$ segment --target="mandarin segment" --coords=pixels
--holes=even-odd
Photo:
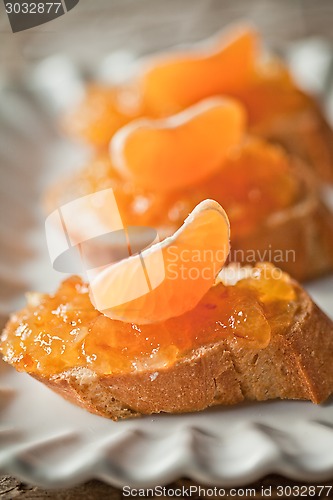
[[[251,78],[255,64],[256,54],[257,35],[251,27],[245,27],[230,28],[226,33],[222,33],[210,49],[181,53],[177,52],[154,58],[142,71],[141,84],[141,91],[145,105],[154,116],[164,115],[176,112],[210,96],[232,93],[246,86]]]
[[[241,104],[231,99],[214,98],[205,100],[181,113],[162,120],[137,120],[122,129],[116,134],[111,142],[111,154],[112,162],[118,172],[142,188],[153,190],[168,191],[190,187],[203,181],[221,169],[223,162],[232,148],[239,143],[244,133],[245,125],[245,113]]]
[[[267,143],[260,139],[250,137],[243,141],[229,153],[220,169],[214,174],[204,180],[193,189],[185,187],[171,192],[136,188],[133,183],[126,183],[126,191],[122,190],[118,184],[110,179],[110,183],[114,188],[118,202],[121,206],[125,223],[132,224],[134,219],[137,224],[162,228],[173,228],[180,225],[188,213],[203,199],[208,198],[215,199],[224,206],[233,228],[232,238],[252,233],[269,215],[292,206],[299,198],[301,194],[301,185],[293,164],[290,158],[280,147]]]
[[[181,228],[172,236],[135,255],[109,266],[92,280],[90,286],[90,296],[93,304],[108,317],[126,322],[141,324],[160,322],[172,317],[178,316],[195,307],[200,300],[213,284],[216,276],[225,262],[229,253],[230,228],[227,215],[219,204],[212,200],[205,200],[198,205],[188,217]]]
[[[300,180],[294,167],[295,163],[280,147],[250,136],[233,149],[227,156],[221,169],[193,188],[185,188],[172,191],[149,190],[141,188],[129,180],[123,181],[106,153],[93,158],[90,164],[77,175],[56,186],[48,197],[48,210],[52,211],[56,206],[71,200],[104,189],[113,188],[123,221],[126,226],[137,225],[159,228],[163,236],[169,235],[180,226],[187,215],[200,201],[206,198],[214,199],[223,204],[233,228],[232,236],[234,240],[252,232],[267,219],[269,215],[287,208],[297,202],[302,194]],[[103,217],[107,217],[108,211],[104,210]]]

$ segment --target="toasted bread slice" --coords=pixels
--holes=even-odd
[[[290,329],[282,334],[272,338],[268,347],[264,349],[239,348],[236,341],[224,341],[197,350],[168,369],[131,374],[101,377],[88,368],[76,368],[48,378],[34,376],[39,380],[67,399],[93,413],[116,420],[124,418],[163,412],[170,413],[182,413],[199,411],[215,405],[233,405],[246,400],[293,399],[310,400],[315,403],[320,403],[328,398],[333,391],[333,323],[323,314],[303,290],[300,308]]]
[[[47,194],[46,203],[48,212],[65,203],[78,197],[108,188],[113,188],[125,226],[150,226],[156,228],[161,239],[171,235],[181,224],[191,210],[204,198],[212,198],[223,204],[232,224],[230,261],[253,264],[258,261],[270,261],[301,282],[333,271],[333,214],[321,198],[320,186],[317,177],[308,165],[296,158],[288,155],[278,146],[274,146],[256,138],[250,138],[241,145],[235,158],[231,158],[218,175],[214,176],[202,185],[192,189],[164,195],[158,192],[148,192],[139,190],[133,185],[124,182],[114,170],[108,157],[98,157],[85,169],[51,189]],[[235,170],[235,177],[244,171],[252,172],[255,165],[260,165],[263,171],[281,165],[288,171],[284,183],[291,185],[297,193],[292,203],[280,209],[266,210],[265,206],[261,207],[262,196],[268,198],[274,189],[284,196],[285,184],[275,185],[268,175],[263,188],[263,177],[253,175],[249,183],[251,188],[240,201],[237,192],[234,197],[232,189],[236,190],[238,181],[230,177]],[[126,255],[127,248],[118,248],[115,241],[113,246],[101,239],[95,239],[85,245],[91,263],[96,267],[117,259],[118,255]],[[259,202],[251,199],[253,192],[259,191]],[[252,211],[256,210],[257,221],[250,220]],[[79,240],[85,239],[79,233]],[[240,190],[244,189],[240,180]],[[230,180],[231,186],[228,192]],[[146,245],[142,242],[142,248]]]
[[[88,365],[64,369],[59,373],[45,375],[37,370],[31,371],[31,375],[67,399],[94,413],[114,420],[162,412],[179,413],[199,411],[215,405],[234,405],[245,400],[260,401],[278,398],[308,400],[318,404],[324,401],[333,393],[333,323],[314,303],[306,292],[295,282],[286,278],[297,298],[288,327],[272,328],[270,340],[265,347],[254,344],[229,334],[212,343],[204,344],[189,351],[174,362],[165,366],[153,366],[135,371],[102,375]],[[6,361],[15,364],[15,355],[5,347],[10,335],[17,332],[17,316],[8,325],[2,340],[2,350]],[[282,314],[291,307],[291,302],[284,301]],[[233,286],[225,277],[222,286]],[[248,273],[249,268],[239,268],[241,273]],[[26,309],[20,316],[26,320]],[[276,319],[273,315],[270,319],[272,325]]]

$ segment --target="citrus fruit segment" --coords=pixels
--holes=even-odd
[[[245,113],[241,104],[234,100],[216,97],[202,101],[181,113],[162,120],[153,120],[143,119],[135,121],[118,131],[111,142],[111,157],[113,165],[123,176],[134,181],[136,185],[149,189],[163,191],[170,191],[190,186],[199,183],[219,170],[224,160],[232,148],[239,143],[243,135],[245,127]]]
[[[212,95],[232,93],[246,85],[251,77],[256,58],[256,49],[257,35],[251,27],[239,26],[219,35],[211,48],[204,50],[190,51],[186,53],[172,53],[152,59],[143,70],[140,81],[140,88],[143,100],[147,108],[153,115],[169,114],[189,106],[202,99]]]
[[[110,318],[138,324],[154,323],[178,316],[194,308],[213,284],[218,273],[224,264],[229,253],[229,244],[230,230],[228,218],[222,207],[214,200],[205,200],[198,205],[187,218],[181,228],[170,237],[161,242],[155,244],[139,253],[110,266],[95,277],[90,284],[90,298],[95,307]]]
[[[98,148],[107,146],[114,133],[120,128],[142,113],[140,106],[134,94],[130,89],[106,86],[95,84],[87,87],[85,96],[82,101],[67,114],[63,121],[63,126],[66,132],[74,138],[89,143]]]

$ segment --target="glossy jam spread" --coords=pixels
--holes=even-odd
[[[44,375],[56,374],[70,368],[81,366],[88,367],[100,374],[123,373],[146,369],[159,369],[171,364],[195,348],[225,339],[255,348],[266,348],[271,337],[290,324],[297,308],[297,294],[288,276],[269,264],[261,264],[249,271],[245,277],[234,284],[223,283],[223,271],[216,285],[212,287],[195,308],[181,316],[158,323],[140,326],[109,319],[94,309],[89,299],[87,286],[77,277],[72,277],[63,282],[55,295],[29,294],[27,308],[12,316],[2,336],[1,351],[6,361],[14,365],[17,370]]]
[[[258,64],[251,83],[234,94],[245,107],[248,113],[249,125],[263,127],[271,120],[275,119],[279,116],[292,117],[294,113],[304,110],[310,109],[314,106],[310,98],[299,90],[295,84],[287,68],[278,60],[272,59],[264,63]]]
[[[165,193],[157,189],[150,191],[142,189],[131,182],[123,180],[115,171],[107,154],[98,156],[90,165],[75,178],[70,180],[67,185],[62,183],[57,189],[50,193],[48,200],[48,207],[51,211],[57,206],[81,196],[112,187],[114,191],[124,225],[148,226],[158,228],[161,235],[168,235],[174,232],[198,203],[207,198],[214,199],[224,207],[228,215],[232,229],[232,236],[236,241],[238,237],[253,233],[254,229],[272,213],[286,208],[294,204],[301,197],[299,180],[291,167],[289,157],[278,147],[270,145],[258,139],[251,138],[234,150],[217,173],[194,187]],[[104,209],[103,213],[99,212],[99,217],[108,217],[108,211]]]

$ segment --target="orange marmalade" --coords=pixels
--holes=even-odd
[[[265,348],[272,337],[289,326],[298,306],[297,292],[289,277],[270,264],[259,264],[253,268],[239,268],[247,272],[232,284],[223,278],[223,273],[231,270],[231,266],[222,271],[216,283],[194,309],[178,317],[154,324],[140,325],[109,319],[94,308],[90,302],[87,285],[78,277],[73,276],[63,282],[54,295],[29,294],[27,307],[12,316],[2,335],[0,349],[5,359],[18,370],[48,376],[75,367],[88,367],[100,375],[159,369],[169,366],[194,349],[224,340],[238,343],[256,349]]]
[[[148,226],[157,228],[161,235],[168,235],[174,232],[198,203],[207,198],[211,198],[222,204],[228,215],[232,229],[232,237],[235,241],[240,237],[250,234],[272,213],[285,209],[297,202],[301,195],[300,183],[288,156],[280,147],[269,144],[259,139],[249,138],[230,153],[218,172],[197,185],[164,193],[157,189],[151,191],[142,189],[132,182],[121,178],[113,167],[108,155],[101,154],[95,158],[88,167],[75,177],[60,185],[48,195],[47,202],[49,210],[78,197],[111,187],[114,191],[124,225]],[[97,215],[102,218],[108,216],[108,210]]]

